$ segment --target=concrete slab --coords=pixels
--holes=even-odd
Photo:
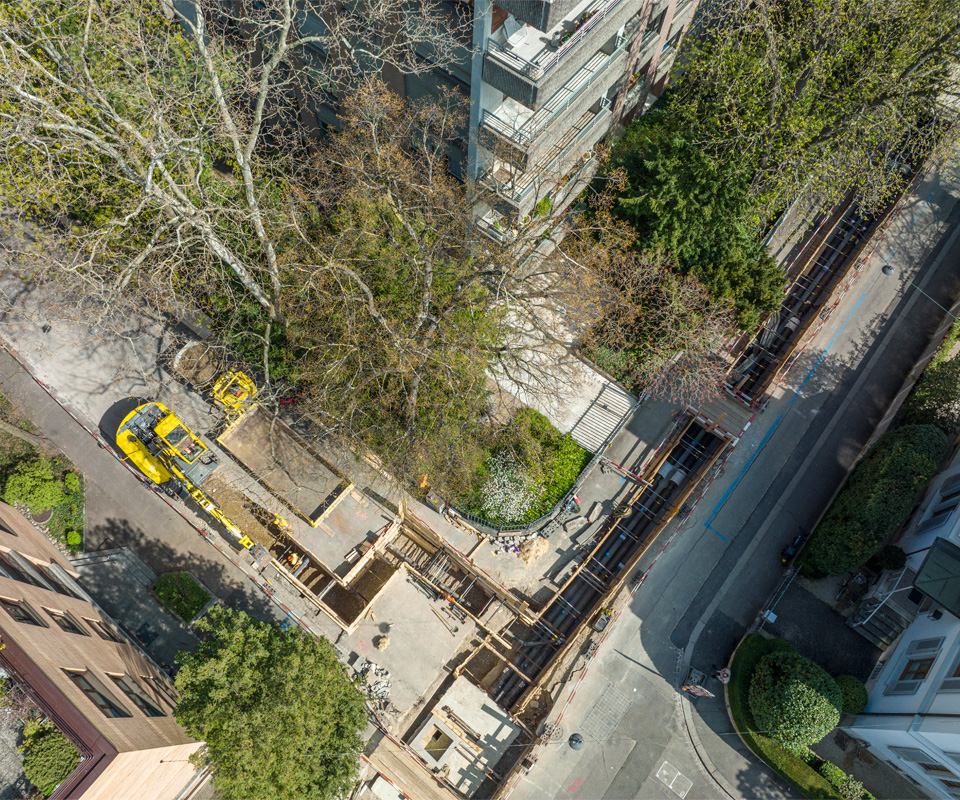
[[[353,565],[345,559],[357,546],[366,541],[372,541],[394,520],[394,516],[356,490],[350,490],[324,517],[317,528],[299,526],[294,537],[326,566],[342,579]]]
[[[70,561],[80,574],[80,583],[102,609],[132,637],[137,640],[148,654],[163,667],[174,669],[176,654],[181,651],[193,652],[199,640],[184,624],[162,606],[151,594],[150,589],[155,573],[127,547],[81,554]]]
[[[371,618],[362,620],[353,634],[337,642],[341,650],[354,652],[389,671],[392,685],[389,699],[401,713],[410,710],[431,685],[443,667],[459,649],[468,635],[474,631],[473,623],[464,624],[452,621],[441,610],[448,604],[428,599],[405,570],[401,570],[391,580],[376,601]],[[382,652],[377,649],[376,640],[384,634],[389,634],[390,646]],[[452,633],[440,617],[457,630]]]
[[[428,718],[408,740],[411,747],[426,763],[446,773],[446,779],[462,794],[472,798],[520,734],[521,728],[511,721],[506,711],[494,703],[485,692],[464,678],[458,678],[437,702]]]

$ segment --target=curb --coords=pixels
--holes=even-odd
[[[693,750],[702,767],[708,776],[726,795],[734,800],[741,800],[742,796],[717,768],[707,753],[696,729],[694,720],[690,711],[691,702],[689,698],[681,694],[678,699],[685,730]],[[724,690],[724,701],[726,706],[726,694]],[[727,705],[727,712],[729,717],[729,709]]]

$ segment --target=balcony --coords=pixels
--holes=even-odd
[[[515,240],[517,231],[511,227],[511,223],[499,213],[483,204],[477,210],[475,221],[477,229],[486,237],[500,244],[505,245],[509,244]]]
[[[605,75],[608,68],[626,49],[626,41],[619,41],[613,52],[608,55],[602,52],[596,53],[542,108],[535,112],[510,98],[506,97],[500,107],[493,111],[483,110],[481,122],[486,128],[508,140],[512,144],[525,149],[562,115],[592,86]],[[610,75],[611,81],[616,79],[616,75]]]
[[[571,18],[546,35],[530,27],[522,28],[502,43],[493,38],[488,39],[483,71],[483,79],[509,96],[533,109],[537,109],[539,103],[550,97],[602,47],[614,46],[614,33],[637,13],[635,4],[622,0],[589,0],[576,8]]]
[[[565,173],[574,167],[579,151],[591,151],[593,146],[607,131],[611,116],[608,99],[604,98],[598,111],[587,111],[567,131],[564,136],[547,154],[540,167],[528,170],[519,170],[503,162],[498,162],[482,176],[481,182],[509,204],[517,208],[521,215],[530,213],[537,201],[548,193],[549,189],[565,182]]]
[[[524,28],[509,38],[506,44],[501,44],[491,38],[488,42],[488,53],[513,70],[534,80],[541,79],[574,50],[623,0],[589,0],[582,11],[576,14],[572,23],[562,23],[546,37],[533,29]]]

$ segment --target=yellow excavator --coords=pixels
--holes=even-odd
[[[206,479],[219,465],[217,457],[181,420],[162,403],[150,402],[137,407],[124,418],[117,432],[116,442],[126,459],[171,497],[192,498],[204,512],[219,523],[243,546],[249,549],[255,544],[221,510],[218,505],[199,488]]]

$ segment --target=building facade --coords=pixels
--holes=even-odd
[[[117,798],[129,795],[134,784],[138,800],[173,800],[187,797],[206,780],[206,774],[199,774],[188,758],[203,745],[189,737],[173,718],[176,696],[172,682],[104,615],[75,579],[79,576],[57,550],[16,510],[0,502],[0,666],[24,687],[39,707],[78,748],[82,760],[73,774],[55,791],[54,798]]]
[[[499,0],[451,0],[437,4],[437,12],[450,14],[449,28],[458,32],[462,45],[452,62],[439,64],[429,73],[408,76],[389,66],[383,69],[382,78],[397,94],[414,100],[452,91],[469,100],[469,124],[447,154],[451,174],[478,187],[483,198],[478,208],[479,229],[493,240],[506,241],[545,208],[562,209],[584,188],[596,170],[595,148],[613,129],[645,110],[665,88],[680,40],[690,24],[700,0]],[[307,130],[337,128],[338,98],[333,87],[323,103],[300,118]],[[325,28],[323,21],[314,16],[300,24],[303,34],[321,34]],[[426,64],[434,60],[424,46],[417,51]],[[464,15],[472,19],[472,33],[465,33]],[[321,61],[329,56],[319,51],[313,54]]]
[[[665,87],[678,45],[696,10],[697,0],[502,0],[498,4],[480,0],[474,4],[474,34],[470,81],[471,113],[466,177],[484,186],[496,198],[480,209],[481,230],[501,239],[504,230],[520,228],[544,209],[561,208],[577,196],[596,170],[595,147],[618,125],[641,113]]]
[[[854,627],[867,627],[869,637],[883,646],[887,637],[890,643],[868,681],[869,701],[865,711],[841,725],[847,733],[866,743],[872,753],[890,763],[932,797],[960,797],[960,455],[934,480],[900,544],[908,556],[905,568],[885,573],[869,599],[853,619]]]

